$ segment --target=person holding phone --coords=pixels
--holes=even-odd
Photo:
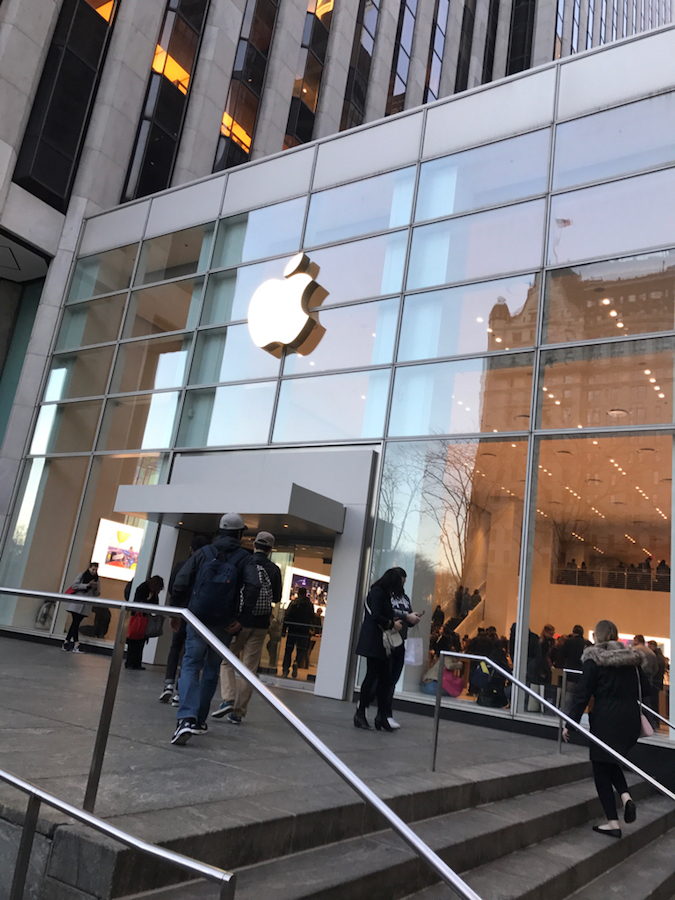
[[[404,590],[399,597],[392,593],[391,602],[394,615],[394,621],[402,623],[400,632],[403,642],[400,646],[393,649],[389,659],[390,667],[387,716],[387,722],[392,730],[398,730],[401,726],[393,717],[393,701],[396,685],[403,669],[405,656],[405,643],[407,636],[408,628],[418,624],[425,611],[413,612],[410,599]],[[396,567],[392,570],[400,575],[402,588],[404,588],[407,575],[406,571],[400,567]]]

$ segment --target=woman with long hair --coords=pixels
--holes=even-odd
[[[164,587],[164,582],[161,576],[154,575],[138,586],[134,592],[134,603],[159,604],[159,595]],[[144,645],[149,638],[131,639],[127,637],[127,657],[124,668],[135,670],[144,670],[145,668],[142,664],[142,657]],[[142,612],[132,613],[132,616],[142,617],[145,621],[147,628],[148,615]]]
[[[578,723],[590,699],[594,698],[593,709],[589,716],[591,733],[622,755],[626,755],[639,739],[641,726],[639,700],[640,694],[649,695],[649,685],[641,670],[641,655],[632,648],[626,648],[619,642],[616,624],[608,620],[601,620],[595,627],[595,644],[586,648],[581,657],[583,673],[577,685],[567,714]],[[631,797],[623,771],[615,758],[595,744],[590,743],[590,755],[597,792],[607,819],[607,824],[592,827],[595,832],[614,838],[621,838],[614,791],[614,787],[620,795],[624,811],[624,820],[628,825],[636,820],[636,807]],[[568,728],[563,728],[563,739],[568,740]]]
[[[93,598],[100,596],[100,585],[98,573],[98,563],[90,562],[89,567],[77,576],[71,587],[69,592],[78,598],[69,603],[66,608],[71,614],[71,623],[61,650],[77,653],[82,652],[79,640],[79,628],[82,621],[91,614],[92,604],[84,601],[85,596]]]

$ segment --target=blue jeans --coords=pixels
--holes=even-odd
[[[204,723],[207,719],[212,699],[218,685],[221,660],[221,656],[207,644],[205,640],[188,623],[186,631],[185,650],[178,685],[180,703],[177,719],[194,718],[199,723]],[[221,629],[212,629],[214,633],[228,648],[233,636]]]

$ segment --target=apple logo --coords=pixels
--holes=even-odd
[[[280,358],[283,346],[304,356],[316,348],[326,330],[318,323],[318,311],[309,312],[309,304],[320,305],[328,294],[315,280],[320,268],[310,261],[308,256],[302,252],[295,255],[284,268],[284,279],[268,279],[255,290],[248,307],[248,326],[251,337],[255,345]]]

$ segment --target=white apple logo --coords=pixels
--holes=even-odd
[[[256,345],[276,356],[280,356],[283,346],[305,355],[315,348],[326,330],[318,323],[318,312],[309,313],[309,302],[319,305],[328,294],[315,280],[320,268],[311,262],[305,253],[299,253],[289,261],[284,270],[284,279],[269,279],[257,288],[250,301],[248,311],[248,325],[251,338]]]

